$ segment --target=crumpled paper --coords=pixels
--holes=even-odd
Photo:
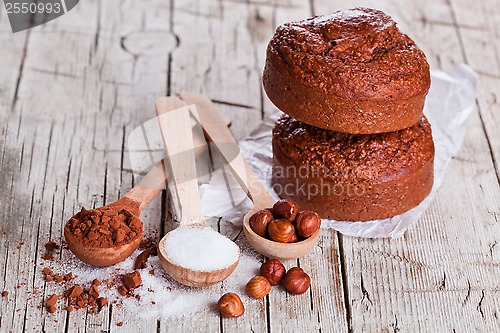
[[[322,219],[322,228],[329,228],[334,229],[345,235],[357,237],[376,238],[400,238],[408,228],[413,225],[427,208],[441,185],[447,164],[460,148],[464,138],[467,126],[467,121],[474,108],[476,93],[477,74],[467,65],[462,64],[447,72],[439,71],[431,71],[432,84],[425,105],[424,112],[432,127],[432,132],[435,145],[434,182],[431,192],[418,206],[402,214],[386,219],[363,222],[351,222]],[[241,224],[244,216],[253,206],[227,168],[222,168],[214,172],[211,179],[208,183],[201,186],[201,192],[203,211],[206,216],[218,216],[235,224]],[[265,118],[261,124],[244,140],[239,142],[240,149],[257,174],[273,197],[279,198],[271,188],[272,160],[271,134],[275,121],[282,115],[280,111],[276,110]]]

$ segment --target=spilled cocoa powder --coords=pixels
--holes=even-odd
[[[52,261],[55,259],[54,255],[54,251],[59,249],[61,247],[53,241],[50,241],[46,243],[45,244],[46,253],[42,255],[42,259],[50,261]]]
[[[143,225],[138,216],[130,211],[138,208],[137,203],[127,198],[123,198],[114,204],[90,210],[88,210],[82,207],[81,211],[72,217],[66,224],[65,231],[73,236],[71,240],[83,245],[96,248],[107,248],[126,244],[141,236],[143,232]]]
[[[103,288],[106,290],[114,288],[118,289],[119,294],[128,298],[134,297],[139,300],[141,296],[134,294],[135,289],[142,284],[141,274],[134,268],[132,272],[125,274],[120,274],[116,272],[110,274],[109,278],[103,280],[93,279],[89,288],[83,288],[80,284],[74,283],[70,284],[75,277],[72,272],[64,272],[59,274],[49,267],[44,267],[42,271],[45,281],[65,285],[65,291],[61,294],[52,294],[47,296],[43,305],[49,313],[53,313],[59,310],[70,312],[80,309],[87,309],[87,313],[96,313],[102,308],[108,306],[110,302],[104,297],[100,296],[99,288]],[[151,256],[158,256],[155,245],[158,241],[157,237],[150,237],[143,240],[138,248],[145,250],[138,256],[138,260],[134,261],[134,266],[146,267],[147,260]],[[54,243],[46,247],[49,252],[61,247]],[[8,291],[4,291],[1,296],[8,297]],[[154,275],[154,271],[150,270],[149,274]],[[155,290],[149,290],[151,293]],[[117,301],[112,302],[117,304]]]
[[[94,279],[88,290],[84,290],[79,284],[75,284],[67,289],[65,291],[62,295],[52,294],[45,302],[45,307],[49,313],[54,313],[57,309],[57,302],[62,299],[67,306],[64,309],[69,312],[80,309],[87,309],[88,313],[93,313],[97,310],[108,305],[108,300],[100,295],[98,288],[101,284],[100,280]],[[73,277],[71,272],[66,274],[62,278],[59,274],[55,274],[50,268],[46,267],[42,270],[46,281],[54,281],[58,283],[69,282]]]
[[[145,250],[139,254],[134,263],[134,268],[135,270],[147,267],[147,261],[149,257],[154,255],[155,257],[157,254],[157,248],[154,246]]]

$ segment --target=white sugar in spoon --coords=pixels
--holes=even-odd
[[[164,140],[168,155],[168,163],[170,167],[180,208],[180,223],[178,228],[165,235],[160,241],[158,247],[158,252],[161,264],[165,270],[172,278],[180,283],[188,286],[199,287],[209,286],[224,280],[233,272],[239,261],[240,253],[239,248],[235,243],[212,229],[207,223],[202,213],[198,185],[191,124],[190,111],[180,99],[172,97],[159,98],[156,104],[157,111]]]

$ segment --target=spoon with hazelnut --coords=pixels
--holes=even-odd
[[[200,287],[208,286],[225,280],[235,269],[239,261],[240,254],[239,247],[229,239],[215,231],[208,225],[202,212],[197,177],[195,155],[193,149],[192,129],[191,125],[190,110],[180,99],[171,97],[159,98],[156,105],[162,132],[168,156],[169,175],[175,186],[175,192],[180,208],[180,216],[179,227],[165,235],[160,241],[158,247],[158,252],[161,264],[167,273],[176,281],[187,286]]]
[[[193,93],[182,93],[180,98],[189,104],[195,104],[199,115],[199,119],[206,136],[211,140],[211,144],[215,146],[228,164],[234,176],[254,204],[253,208],[244,216],[243,229],[250,245],[258,252],[268,257],[283,259],[292,259],[302,257],[312,251],[320,233],[320,219],[315,212],[308,211],[299,213],[297,204],[287,200],[275,201],[267,191],[248,163],[244,159],[238,150],[236,159],[234,149],[238,149],[237,143],[228,129],[224,128],[222,120],[214,104],[206,96]],[[292,222],[299,221],[304,229],[306,238],[299,241]],[[251,218],[255,220],[253,229],[250,225]],[[274,240],[266,239],[267,233]]]

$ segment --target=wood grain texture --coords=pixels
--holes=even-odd
[[[409,230],[401,240],[372,240],[343,237],[343,261],[346,267],[346,279],[349,296],[350,328],[353,332],[408,331],[469,331],[492,332],[499,329],[497,316],[500,312],[498,277],[500,273],[497,255],[489,250],[499,242],[500,226],[498,219],[500,190],[491,156],[490,146],[482,119],[482,108],[473,114],[464,144],[458,155],[449,165],[444,182],[435,200],[416,226]],[[404,32],[408,33],[427,54],[432,69],[448,69],[459,63],[467,62],[458,29],[470,22],[457,23],[454,6],[444,1],[424,1],[400,6],[394,2],[378,3],[377,7],[391,14]],[[317,11],[328,12],[337,7],[351,7],[355,5],[373,5],[373,1],[343,1],[341,6],[320,4],[315,5]],[[468,64],[477,70],[473,63]]]
[[[11,34],[4,9],[0,10],[0,70],[0,219],[2,223],[0,237],[0,289],[9,291],[9,296],[0,300],[0,332],[7,332],[291,332],[362,332],[465,331],[499,332],[500,300],[499,280],[500,272],[500,189],[499,185],[500,129],[498,94],[500,90],[500,14],[496,1],[426,0],[415,2],[388,1],[256,0],[84,0],[66,16],[23,33]],[[344,237],[332,231],[324,231],[312,254],[298,261],[285,262],[287,267],[299,265],[309,272],[313,282],[309,293],[294,297],[277,288],[265,299],[246,304],[246,315],[235,320],[221,319],[212,307],[195,315],[174,319],[138,320],[113,305],[93,315],[82,312],[48,314],[41,306],[47,296],[63,290],[43,280],[43,244],[49,240],[63,242],[62,228],[67,219],[82,206],[97,207],[112,202],[132,188],[138,176],[131,171],[127,139],[132,129],[154,116],[154,101],[160,96],[188,91],[203,92],[213,99],[220,110],[232,118],[232,133],[241,140],[273,107],[260,87],[267,43],[278,24],[360,4],[383,9],[397,20],[402,30],[411,36],[426,53],[433,69],[448,69],[464,61],[480,74],[476,112],[472,115],[463,147],[448,167],[442,187],[425,215],[403,238],[396,240],[373,240]],[[141,215],[147,233],[160,235],[174,226],[162,211],[169,203],[166,194],[154,200]],[[236,236],[240,231],[217,219],[209,219],[209,223]],[[73,255],[63,247],[57,257],[63,260],[73,260]],[[120,328],[115,325],[122,321],[128,323]]]

